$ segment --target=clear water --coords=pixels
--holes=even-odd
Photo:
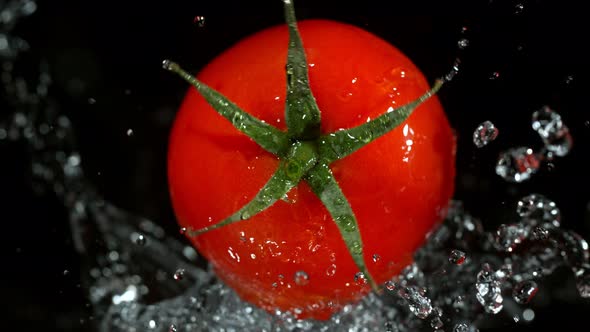
[[[36,7],[34,1],[0,1],[0,56],[2,60],[2,81],[8,97],[13,101],[14,109],[0,127],[0,141],[21,142],[30,153],[35,189],[54,191],[67,209],[76,248],[89,267],[84,273],[85,289],[91,304],[98,330],[103,331],[418,331],[439,331],[472,332],[489,325],[489,318],[505,310],[516,321],[531,321],[535,312],[525,306],[535,297],[544,278],[563,266],[572,270],[581,297],[590,298],[590,254],[587,242],[577,234],[560,227],[560,211],[553,201],[535,193],[519,200],[513,219],[493,231],[485,231],[480,221],[464,210],[460,202],[454,202],[444,223],[430,235],[425,246],[415,254],[415,263],[407,267],[401,275],[386,283],[381,294],[372,293],[359,303],[347,307],[328,321],[298,321],[288,313],[269,314],[242,301],[207,269],[196,251],[168,234],[156,223],[123,210],[104,200],[84,175],[84,164],[77,150],[71,121],[52,107],[45,97],[52,78],[44,68],[35,85],[25,84],[22,79],[12,76],[13,61],[27,46],[26,42],[9,34],[18,17],[32,14]],[[545,110],[533,116],[533,127],[544,141],[543,158],[563,157],[571,146],[571,136],[557,113]],[[533,174],[529,168],[511,169],[505,165],[505,180],[519,182],[513,174]],[[528,152],[517,147],[508,153],[512,162]],[[307,282],[306,275],[300,274],[299,282]],[[458,45],[463,48],[469,44],[465,41]]]

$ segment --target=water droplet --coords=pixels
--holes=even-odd
[[[245,211],[241,213],[240,217],[242,220],[246,220],[250,218],[251,215],[250,215],[249,211]]]
[[[204,16],[195,16],[193,22],[195,24],[200,28],[203,28],[205,25],[206,21]]]
[[[548,151],[557,156],[562,157],[568,154],[571,148],[573,141],[568,128],[563,123],[560,115],[547,106],[543,106],[540,110],[535,111],[532,116],[532,127],[541,137]]]
[[[362,247],[359,241],[354,241],[351,246],[351,253],[356,254],[361,254],[362,252]]]
[[[126,135],[130,137],[130,135],[131,137],[134,133],[133,129],[129,129],[126,131]]]
[[[368,281],[363,272],[357,272],[354,276],[354,280],[357,285],[363,285],[367,284]]]
[[[527,231],[523,225],[519,224],[513,224],[511,225],[501,225],[498,229],[496,233],[495,240],[500,249],[502,249],[508,252],[512,252],[527,236]]]
[[[168,332],[177,332],[177,329],[175,325],[173,324],[171,325],[170,326]]]
[[[444,76],[445,81],[450,81],[459,73],[460,69],[461,60],[458,58],[456,58],[450,71]]]
[[[473,133],[473,143],[477,146],[475,147],[481,148],[488,144],[497,138],[499,132],[498,130],[491,121],[485,121],[478,126]]]
[[[178,281],[182,280],[184,278],[185,270],[181,268],[180,268],[176,270],[173,276],[174,279]]]
[[[63,271],[63,275],[66,276],[70,273],[70,271],[66,269],[66,270]]]
[[[458,250],[455,249],[451,251],[449,258],[449,262],[456,265],[460,265],[464,263],[466,259],[466,255],[465,252]]]
[[[463,38],[458,41],[458,45],[459,49],[464,49],[469,46],[469,40],[465,38]]]
[[[584,298],[590,298],[590,266],[586,264],[582,268],[574,269],[576,278],[576,286],[581,297]]]
[[[524,4],[520,3],[519,3],[515,5],[515,14],[521,14],[524,10]]]
[[[170,60],[166,59],[162,61],[162,68],[166,70],[172,70],[173,66],[174,63]]]
[[[157,324],[155,320],[150,320],[148,323],[148,327],[151,329],[155,329],[157,326]]]
[[[185,235],[187,232],[187,228],[185,227],[181,227],[179,231],[181,235]]]
[[[476,297],[487,313],[497,314],[503,309],[503,298],[501,294],[501,290],[500,283],[496,280],[495,275],[489,264],[485,263],[477,275],[476,288]]]
[[[309,282],[309,278],[308,274],[304,271],[297,271],[294,276],[294,280],[297,285],[307,285]]]
[[[467,324],[463,323],[460,323],[454,326],[453,332],[468,332],[469,328]]]
[[[570,84],[574,79],[573,75],[568,75],[565,79],[564,83],[566,84]]]
[[[496,166],[496,174],[498,175],[508,182],[512,182],[519,183],[527,180],[539,169],[540,161],[536,155],[534,154],[532,149],[525,147],[516,147],[518,148],[513,148],[501,153]]]
[[[528,222],[534,226],[538,225],[547,228],[555,228],[560,226],[561,213],[559,209],[553,201],[542,195],[538,194],[530,194],[520,199],[517,204],[517,212],[522,218],[527,219]]]
[[[92,105],[96,103],[96,99],[93,98],[89,98],[88,101],[89,104]]]
[[[375,262],[375,263],[379,261],[380,261],[381,257],[379,254],[373,254],[372,257],[373,262]]]
[[[430,324],[433,329],[437,330],[443,327],[444,325],[440,317],[435,317],[431,320]]]
[[[143,246],[145,245],[147,241],[145,236],[142,234],[137,234],[135,239],[135,243],[138,245]]]
[[[326,275],[332,277],[330,276],[334,276],[336,272],[336,268],[337,268],[335,264],[331,264],[327,269],[326,271]]]
[[[496,71],[492,73],[491,74],[489,78],[491,80],[495,80],[499,78],[500,77],[500,73]]]
[[[390,291],[394,291],[397,287],[397,284],[394,282],[390,280],[385,283],[385,285],[386,289]]]
[[[535,312],[531,309],[528,308],[523,311],[522,316],[523,320],[530,322],[534,320],[535,316]]]
[[[516,302],[521,304],[525,304],[529,303],[537,292],[538,288],[537,283],[531,280],[527,280],[521,282],[514,286],[512,295]]]
[[[532,238],[536,240],[543,240],[548,239],[549,235],[549,234],[548,230],[542,227],[538,226],[534,228],[532,232]]]
[[[421,294],[415,286],[411,286],[413,287],[401,288],[398,291],[398,295],[407,301],[410,311],[416,316],[421,319],[424,319],[429,316],[433,309],[431,304],[431,300]]]

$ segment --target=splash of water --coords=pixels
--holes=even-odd
[[[208,269],[199,267],[204,263],[193,248],[177,240],[152,221],[133,215],[104,200],[84,176],[83,163],[76,146],[71,121],[56,108],[46,96],[51,83],[47,68],[41,67],[37,84],[31,89],[20,77],[13,77],[10,59],[23,49],[10,42],[10,51],[1,53],[5,93],[13,104],[13,111],[0,128],[0,141],[24,143],[31,155],[31,170],[35,180],[35,189],[53,191],[69,212],[69,220],[76,249],[85,259],[89,268],[84,274],[87,293],[100,331],[344,331],[430,331],[451,330],[459,332],[476,331],[486,317],[507,310],[518,312],[535,296],[543,278],[559,267],[571,268],[581,297],[590,298],[590,268],[588,243],[576,233],[561,229],[559,211],[554,202],[538,194],[521,198],[514,221],[493,231],[485,231],[481,223],[465,211],[459,202],[453,203],[443,224],[430,235],[426,244],[415,255],[415,261],[397,277],[387,282],[381,294],[372,293],[356,304],[347,306],[328,321],[297,320],[290,313],[278,312],[270,314],[242,301]],[[29,1],[10,1],[12,13],[25,13],[32,8]],[[307,283],[306,273],[302,271],[295,278]],[[6,2],[0,2],[0,13],[5,11]],[[11,21],[5,20],[0,23],[7,27]]]

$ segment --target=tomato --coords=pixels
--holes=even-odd
[[[358,300],[371,289],[358,278],[358,270],[328,210],[303,180],[286,197],[252,218],[190,238],[195,247],[211,263],[220,279],[235,290],[240,297],[269,311],[291,311],[299,318],[327,319],[344,305]],[[412,255],[442,218],[454,188],[455,162],[455,138],[438,99],[433,97],[418,107],[408,119],[393,130],[350,155],[331,164],[330,168],[356,216],[363,243],[364,260],[371,275],[377,283],[385,283],[412,262]],[[180,226],[199,230],[227,217],[249,202],[265,184],[279,166],[278,158],[263,149],[216,112],[195,89],[190,89],[180,108],[171,133],[168,158],[168,179],[173,207]],[[325,20],[299,21],[299,29],[307,57],[310,86],[321,112],[321,133],[328,133],[357,126],[416,99],[430,88],[420,70],[400,51],[383,40],[357,27]],[[199,73],[198,78],[249,113],[285,131],[285,64],[289,37],[286,25],[267,29],[241,41],[216,58]]]

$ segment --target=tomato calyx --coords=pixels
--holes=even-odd
[[[327,209],[338,228],[342,238],[356,266],[374,290],[379,290],[365,263],[362,239],[354,212],[330,169],[330,164],[349,155],[392,130],[405,121],[419,105],[436,93],[445,82],[441,79],[437,80],[432,88],[417,99],[397,109],[390,107],[386,113],[357,127],[326,134],[320,132],[321,112],[312,93],[309,82],[307,59],[298,29],[292,0],[284,0],[285,15],[289,31],[289,43],[286,68],[287,82],[287,93],[285,109],[286,132],[266,123],[244,111],[224,96],[185,71],[177,64],[165,59],[162,67],[177,74],[193,86],[217,112],[231,122],[235,128],[249,137],[266,151],[278,157],[280,161],[278,169],[250,202],[225,219],[199,230],[187,229],[188,236],[196,236],[236,222],[247,220],[270,207],[301,182],[305,181]]]

